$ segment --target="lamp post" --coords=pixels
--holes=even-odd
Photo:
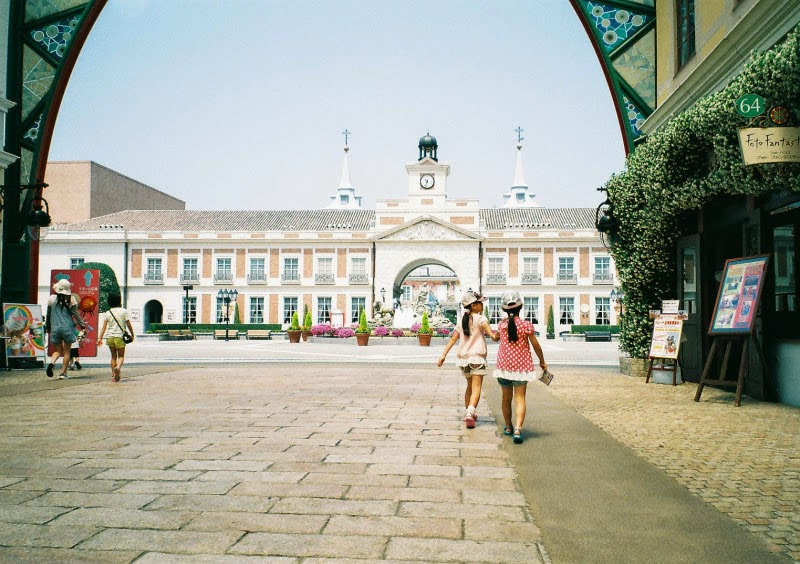
[[[386,293],[386,289],[382,287],[380,290],[380,293],[382,297],[382,301],[385,305],[386,302],[385,297]]]
[[[230,290],[224,289],[220,289],[217,295],[218,298],[222,299],[225,305],[225,320],[226,326],[225,341],[227,342],[229,337],[228,330],[229,323],[230,317],[230,305],[231,301],[235,302],[238,296],[238,292],[236,289]]]
[[[618,316],[623,313],[622,308],[622,302],[624,298],[625,294],[622,290],[617,290],[615,287],[610,294],[611,301],[615,303],[614,307],[616,312]]]
[[[189,303],[189,291],[193,290],[193,285],[184,285],[182,289],[186,292],[184,300],[184,323],[189,324],[189,315],[188,317],[189,309],[188,305]]]

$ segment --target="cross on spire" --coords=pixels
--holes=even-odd
[[[345,146],[349,145],[348,144],[348,136],[353,132],[351,132],[347,129],[341,131],[345,138]]]
[[[515,131],[518,136],[518,143],[521,143],[524,138],[522,135],[522,134],[524,131],[524,129],[519,126],[515,129]]]

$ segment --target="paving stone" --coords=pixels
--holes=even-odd
[[[121,481],[93,480],[73,480],[30,478],[8,485],[6,489],[21,490],[56,491],[65,492],[106,493],[113,491],[122,486],[125,482]]]
[[[478,490],[462,490],[462,496],[463,502],[468,504],[487,505],[504,505],[526,507],[527,503],[524,496],[521,492],[496,491]]]
[[[187,531],[171,531],[132,529],[106,529],[81,544],[78,548],[82,549],[107,550],[135,550],[146,551],[175,552],[189,554],[222,554],[241,537],[241,532],[209,532]]]
[[[313,556],[326,557],[339,557],[369,559],[381,559],[387,539],[381,537],[320,535],[293,535],[266,533],[248,533],[234,546],[230,549],[229,553],[238,554],[276,555],[305,557]]]
[[[201,472],[195,471],[161,470],[139,469],[132,468],[130,469],[110,469],[99,473],[93,477],[94,479],[111,480],[163,480],[168,481],[191,480],[199,476]]]
[[[0,523],[15,523],[44,524],[65,513],[72,510],[64,507],[40,507],[24,505],[0,505]]]
[[[0,504],[5,505],[11,505],[20,504],[42,496],[46,492],[40,491],[14,490],[0,490]]]
[[[163,495],[147,506],[147,510],[194,511],[230,511],[267,512],[275,503],[276,499],[268,497],[212,495],[193,494],[191,495]]]
[[[270,513],[317,514],[374,515],[394,515],[397,509],[397,503],[392,501],[384,500],[371,501],[327,499],[323,498],[285,498],[278,501],[271,508]]]
[[[91,525],[101,527],[141,529],[179,529],[193,518],[198,513],[175,511],[160,511],[117,508],[79,508],[55,520],[52,524],[65,525]]]
[[[467,555],[470,562],[515,562],[538,563],[544,562],[536,544],[528,544],[508,542],[432,539],[415,539],[394,537],[389,540],[386,552],[387,558],[409,558],[432,562],[449,561],[460,561]]]
[[[72,547],[84,540],[90,538],[98,532],[101,528],[89,526],[65,526],[53,524],[40,525],[28,524],[5,523],[0,529],[0,545],[7,547],[43,547],[66,548]]]
[[[457,539],[462,537],[462,523],[460,519],[440,519],[387,516],[372,517],[344,515],[333,515],[324,530],[325,534],[345,535],[398,536],[444,538]]]
[[[0,488],[3,488],[12,484],[14,484],[23,481],[23,479],[21,478],[14,478],[0,477]]]
[[[207,512],[197,517],[183,529],[185,530],[218,531],[227,531],[232,529],[253,532],[289,533],[294,534],[314,534],[320,532],[329,519],[329,515],[300,515],[242,512]]]
[[[7,562],[66,563],[94,563],[103,564],[130,563],[139,555],[141,551],[99,551],[75,550],[52,548],[14,548],[0,547],[0,561]]]
[[[101,493],[71,492],[49,492],[26,503],[29,505],[73,507],[110,507],[139,508],[146,505],[158,497],[157,495],[145,494]]]
[[[272,471],[256,472],[228,471],[208,471],[197,478],[197,480],[206,481],[232,481],[241,482],[245,481],[258,482],[297,483],[307,475],[303,472],[270,472]]]
[[[465,517],[493,519],[505,521],[525,521],[525,514],[521,508],[496,505],[485,506],[469,504],[441,503],[426,502],[401,502],[397,515],[407,517],[463,518]]]
[[[157,481],[134,481],[126,484],[115,491],[118,493],[138,493],[142,494],[146,493],[159,494],[224,494],[229,492],[238,483],[231,481],[220,482],[208,481],[182,481],[172,482],[155,480]]]
[[[464,538],[467,539],[483,541],[485,540],[496,541],[509,541],[533,543],[537,543],[542,541],[542,532],[535,524],[528,522],[511,522],[483,519],[474,519],[470,517],[464,520]]]
[[[509,479],[492,479],[488,478],[484,479],[472,477],[467,478],[463,477],[450,477],[446,478],[431,476],[411,476],[409,482],[409,487],[433,488],[445,488],[461,490],[468,489],[478,489],[492,491],[516,491],[517,486],[515,480]]]
[[[343,498],[349,486],[344,485],[317,485],[304,483],[296,484],[290,484],[255,482],[241,482],[228,492],[228,495],[262,496],[277,497],[308,497],[331,498]]]
[[[220,470],[243,471],[264,471],[269,465],[269,463],[258,461],[230,460],[185,460],[175,465],[173,469],[178,470]]]
[[[302,484],[327,484],[350,485],[380,486],[383,487],[403,487],[407,485],[409,481],[409,477],[405,475],[380,475],[358,474],[318,473],[310,473],[302,480]]]
[[[158,564],[179,563],[184,562],[194,564],[214,563],[231,564],[247,564],[251,563],[280,564],[296,564],[300,561],[296,558],[286,557],[243,556],[231,555],[216,555],[212,556],[202,555],[182,555],[171,553],[148,552],[135,561],[138,564]]]
[[[366,470],[368,474],[380,474],[393,475],[395,474],[412,476],[417,475],[440,476],[461,476],[461,468],[457,467],[436,465],[410,464],[375,464],[369,466]]]
[[[358,499],[367,500],[382,499],[398,501],[420,501],[443,502],[452,502],[459,503],[461,500],[461,496],[458,490],[439,489],[429,488],[416,488],[410,487],[396,488],[361,486],[352,486],[347,492],[346,499]]]

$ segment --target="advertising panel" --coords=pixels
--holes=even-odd
[[[683,320],[679,319],[677,315],[660,315],[655,318],[649,358],[668,359],[676,360],[678,357],[681,339]]]
[[[735,334],[750,334],[753,330],[767,269],[768,255],[730,259],[726,261],[711,323],[708,333],[714,335]]]
[[[45,354],[44,335],[44,326],[41,306],[34,304],[26,304],[8,303],[3,305],[3,333],[7,359],[23,358],[30,359],[43,358]]]
[[[85,337],[80,343],[79,352],[81,357],[97,357],[97,340],[99,316],[99,270],[75,269],[51,270],[51,286],[61,279],[67,279],[72,285],[72,293],[78,305],[78,313],[86,324]],[[52,354],[52,348],[48,346],[48,354]]]

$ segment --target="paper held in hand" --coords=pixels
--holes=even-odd
[[[548,370],[544,370],[541,375],[539,379],[540,381],[549,386],[552,381],[555,375]]]

